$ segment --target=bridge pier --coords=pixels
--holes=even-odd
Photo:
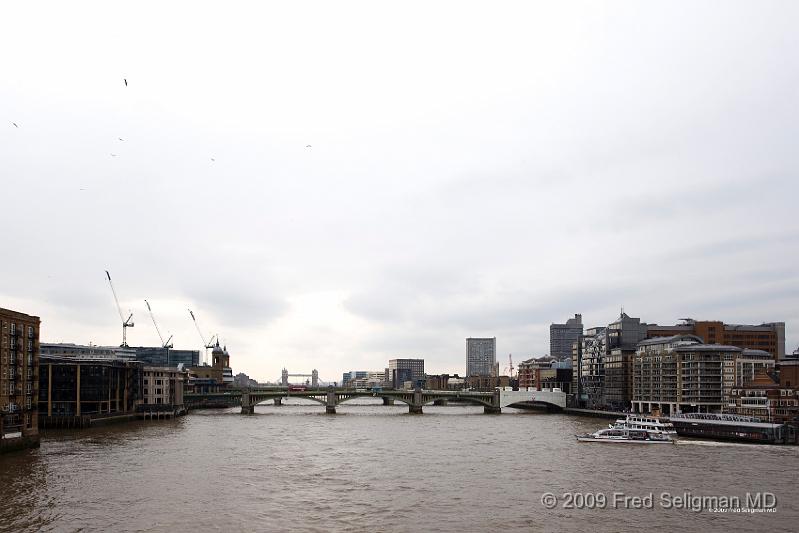
[[[241,414],[254,414],[254,405],[251,404],[250,399],[250,393],[243,393],[240,401],[241,405]]]
[[[413,400],[411,404],[409,404],[409,414],[422,414],[423,412],[422,408],[423,402],[422,391],[420,387],[416,387],[413,394]]]
[[[274,398],[274,405],[277,406],[282,406],[282,398]]]
[[[484,406],[484,414],[501,414],[501,395],[499,390],[495,390],[492,396],[490,406]]]
[[[387,405],[394,405],[395,400],[392,398],[386,397],[382,397],[382,402],[384,406]]]
[[[433,405],[436,406],[447,406],[448,404],[448,400],[446,399],[437,399],[439,400],[434,400]]]
[[[336,392],[330,387],[327,393],[326,400],[326,414],[336,414]]]

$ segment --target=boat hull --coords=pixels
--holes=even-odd
[[[576,436],[577,440],[580,442],[590,442],[626,444],[674,444],[675,441],[671,440],[656,440],[634,439],[606,439],[583,436]]]

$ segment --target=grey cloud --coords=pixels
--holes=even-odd
[[[613,319],[621,305],[646,321],[670,322],[685,314],[740,321],[787,320],[788,345],[799,343],[794,267],[799,259],[795,203],[799,188],[796,142],[798,69],[795,61],[797,5],[785,1],[771,10],[744,1],[724,5],[724,24],[717,24],[718,5],[584,4],[577,26],[571,8],[555,3],[520,3],[489,11],[458,3],[459,25],[448,24],[451,11],[404,10],[398,23],[372,27],[357,23],[358,8],[341,4],[324,12],[328,23],[308,28],[302,6],[288,6],[277,18],[270,3],[258,4],[259,13],[211,43],[202,32],[220,13],[199,6],[192,12],[198,24],[182,25],[180,9],[153,15],[146,7],[118,21],[117,33],[153,35],[98,48],[105,30],[76,8],[59,8],[41,33],[22,23],[0,32],[0,49],[8,49],[0,82],[0,115],[12,113],[20,128],[0,126],[3,249],[0,264],[0,299],[42,302],[49,336],[69,340],[78,324],[84,338],[116,342],[120,326],[102,270],[111,270],[123,304],[136,312],[135,342],[155,342],[142,299],[148,298],[179,343],[200,344],[184,307],[195,306],[204,329],[229,335],[235,368],[275,377],[283,360],[307,367],[313,363],[332,376],[372,353],[415,352],[460,365],[464,336],[496,333],[502,352],[545,353],[548,324],[582,312],[587,324],[602,325]],[[328,329],[289,305],[320,294],[350,295],[341,314],[333,304]],[[127,61],[136,78],[126,90],[101,65],[116,65]],[[264,356],[262,349],[278,328],[304,333],[280,340],[282,353]],[[187,92],[186,80],[205,70],[209,58],[225,58]],[[17,20],[41,20],[30,3],[16,3]],[[180,26],[184,41],[160,29]]]

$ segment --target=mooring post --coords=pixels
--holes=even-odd
[[[336,414],[336,395],[335,391],[331,385],[328,389],[326,400],[326,414]]]
[[[412,403],[409,406],[409,413],[414,414],[423,414],[422,404],[423,406],[422,393],[421,388],[417,386],[414,391]]]
[[[282,406],[282,398],[274,398],[274,405],[277,406]]]
[[[383,398],[382,396],[382,402],[384,406],[387,405],[394,405],[394,399],[389,397],[384,396]]]

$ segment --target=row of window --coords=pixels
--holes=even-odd
[[[5,411],[10,412],[16,412],[21,408],[14,401],[10,401],[4,408]],[[24,409],[29,410],[32,408],[32,397],[28,396],[23,403]]]
[[[9,361],[12,365],[16,361],[15,352],[9,358],[9,354],[3,354],[2,361],[2,365],[9,365]],[[27,355],[27,366],[31,367],[34,366],[34,359],[32,351],[29,351]],[[19,359],[19,364],[22,364],[23,360]]]
[[[8,325],[10,329],[10,335],[15,336],[17,333],[17,324],[13,322],[3,325]],[[28,338],[34,338],[34,330],[33,326],[28,326],[27,330],[28,334]],[[21,326],[20,329],[24,330],[24,326]]]
[[[19,390],[21,395],[23,389],[25,394],[29,395],[35,392],[32,381],[26,382],[24,388],[21,386],[17,388],[15,382],[11,381],[7,382],[5,380],[0,388],[0,393],[4,396],[17,394],[17,390]]]
[[[158,397],[159,398],[156,398],[154,403],[157,404],[162,404],[162,398]],[[147,396],[145,396],[144,399],[144,403],[146,404],[150,403],[148,400]]]

